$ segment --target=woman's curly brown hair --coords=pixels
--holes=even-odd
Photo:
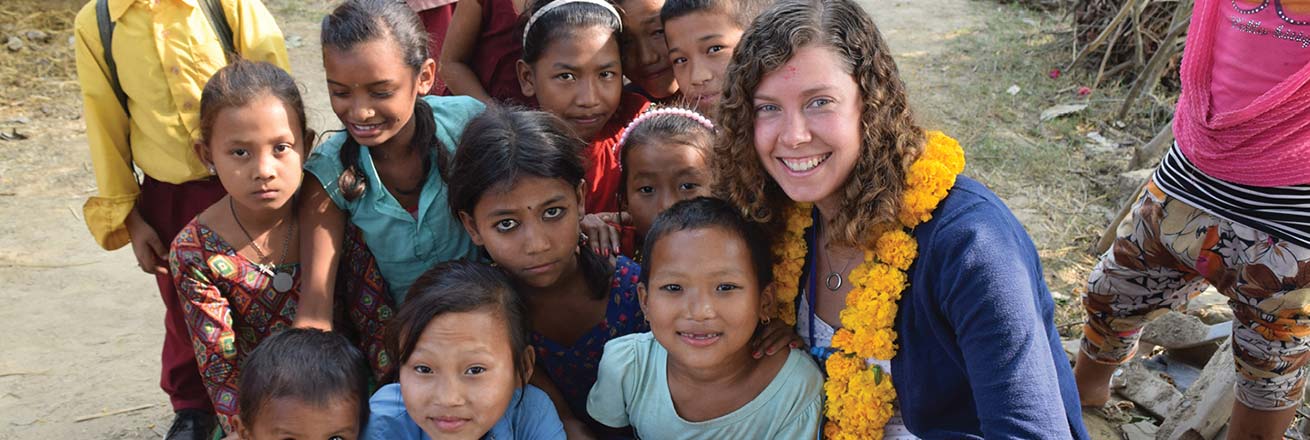
[[[841,211],[823,228],[830,243],[849,246],[870,245],[880,224],[895,220],[900,209],[908,168],[922,151],[926,136],[913,117],[904,85],[886,43],[868,15],[853,0],[782,0],[761,14],[743,36],[729,65],[720,113],[721,132],[715,150],[716,193],[741,207],[747,218],[781,228],[786,207],[792,202],[761,164],[755,148],[754,127],[756,114],[753,101],[754,92],[765,75],[781,67],[801,48],[815,46],[831,49],[844,63],[844,67],[858,84],[863,103],[861,116],[862,150],[851,176],[842,189]]]

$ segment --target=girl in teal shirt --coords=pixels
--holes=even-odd
[[[346,0],[324,19],[322,28],[323,58],[332,109],[346,128],[317,147],[306,163],[307,177],[301,201],[303,287],[296,325],[332,328],[334,283],[343,269],[355,287],[343,290],[376,294],[379,308],[402,302],[407,289],[422,272],[442,261],[476,256],[476,248],[447,208],[445,174],[448,161],[467,122],[485,109],[481,102],[465,97],[420,97],[429,91],[435,79],[435,63],[427,54],[426,34],[416,15],[402,3],[388,0]],[[376,259],[376,270],[366,256]],[[381,328],[364,330],[380,334]],[[379,334],[363,335],[376,340]]]

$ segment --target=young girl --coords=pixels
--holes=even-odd
[[[585,396],[595,381],[596,367],[605,342],[616,337],[647,330],[637,299],[636,283],[641,268],[623,256],[613,266],[581,243],[579,221],[583,215],[584,173],[580,157],[585,144],[571,135],[566,123],[545,112],[490,110],[471,123],[457,153],[450,181],[450,210],[459,216],[471,237],[512,278],[524,296],[532,317],[531,340],[537,351],[537,363],[545,371],[543,388],[554,394],[557,407],[572,433],[579,428],[578,420],[585,420]]]
[[[390,0],[347,0],[324,19],[322,33],[324,63],[332,108],[346,128],[344,133],[337,133],[318,147],[306,164],[307,176],[300,217],[306,238],[303,245],[306,276],[297,325],[330,328],[334,281],[341,267],[350,274],[342,278],[363,280],[365,293],[384,288],[388,294],[378,301],[401,303],[410,285],[423,271],[441,261],[476,256],[474,245],[445,206],[447,161],[468,120],[485,108],[479,101],[465,97],[421,97],[431,86],[435,76],[435,62],[427,57],[426,35],[413,12],[402,3]],[[352,249],[376,256],[376,269],[370,269],[370,258],[356,258]],[[367,247],[352,245],[360,235]]]
[[[523,94],[518,82],[515,64],[523,52],[520,15],[527,7],[530,0],[468,0],[458,4],[440,54],[439,74],[452,94],[470,96],[488,104],[496,100],[519,105],[531,105],[535,102]]]
[[[959,144],[939,132],[925,132],[916,124],[890,51],[868,15],[853,0],[783,0],[766,10],[746,32],[729,68],[721,121],[722,141],[716,148],[716,193],[727,195],[750,219],[770,223],[778,242],[774,269],[781,319],[795,324],[799,335],[820,351],[826,367],[825,434],[832,438],[980,438],[1087,438],[1073,377],[1053,321],[1054,304],[1044,282],[1039,257],[1022,226],[995,195],[977,182],[959,175],[965,164]]]
[[[243,366],[246,372],[240,380],[240,416],[233,419],[239,439],[247,440],[320,439],[356,440],[369,416],[369,407],[365,401],[368,397],[369,369],[362,353],[339,334],[313,329],[287,329],[269,337],[254,350]]]
[[[621,230],[603,220],[614,220],[611,214],[589,214],[583,226],[594,252],[601,253],[606,250],[631,256],[640,262],[638,250],[655,217],[677,201],[710,195],[710,177],[709,161],[714,135],[714,125],[708,118],[691,110],[673,107],[666,107],[648,111],[637,118],[626,128],[619,144],[621,179],[620,184],[621,206],[627,214],[632,227]]]
[[[1281,438],[1303,404],[1310,342],[1310,298],[1304,294],[1310,285],[1310,167],[1310,132],[1305,129],[1310,119],[1310,55],[1304,35],[1310,31],[1310,0],[1197,0],[1192,13],[1180,75],[1183,87],[1171,125],[1178,142],[1168,151],[1122,225],[1112,247],[1089,274],[1087,292],[1082,298],[1087,313],[1082,344],[1075,371],[1083,404],[1100,407],[1111,397],[1109,383],[1118,366],[1132,358],[1143,327],[1164,309],[1186,307],[1190,292],[1200,292],[1202,283],[1210,283],[1227,297],[1235,315],[1230,339],[1238,372],[1227,438]]]
[[[620,44],[625,75],[631,83],[625,89],[642,95],[651,102],[668,103],[679,99],[678,86],[669,60],[665,34],[659,15],[665,0],[616,0],[622,14],[622,40]]]
[[[205,85],[200,102],[200,138],[194,150],[211,172],[217,175],[228,195],[195,217],[173,240],[169,262],[202,379],[224,430],[233,433],[232,417],[236,415],[240,364],[259,343],[273,333],[292,325],[300,285],[299,250],[294,198],[302,178],[302,162],[311,133],[307,130],[302,102],[296,83],[284,70],[267,63],[238,60],[217,72]]]
[[[732,438],[767,439],[815,439],[823,419],[823,374],[803,350],[791,349],[788,356],[754,357],[750,340],[774,312],[769,240],[756,225],[746,222],[728,202],[702,197],[677,203],[659,215],[646,241],[639,297],[652,332],[625,336],[610,341],[605,347],[598,379],[588,398],[588,411],[597,421],[613,427],[632,426],[640,439]]]
[[[650,104],[640,95],[623,92],[621,59],[618,42],[622,22],[618,12],[609,2],[602,0],[543,0],[533,3],[524,31],[523,58],[517,63],[518,77],[524,94],[537,100],[541,109],[561,117],[577,137],[589,143],[584,156],[588,165],[586,176],[585,207],[588,212],[617,212],[619,178],[616,145],[623,128]]]
[[[528,342],[525,305],[503,272],[487,265],[465,261],[441,263],[424,274],[412,287],[409,299],[388,326],[387,339],[388,351],[397,355],[400,382],[383,386],[370,400],[371,414],[364,438],[380,440],[414,440],[431,438],[564,440],[563,427],[548,396],[527,382],[533,371],[534,353]]]

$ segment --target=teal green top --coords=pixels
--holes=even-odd
[[[420,192],[418,209],[415,216],[407,212],[382,184],[371,157],[370,148],[360,146],[359,167],[367,179],[366,192],[354,200],[346,200],[337,181],[344,171],[339,155],[348,134],[343,132],[332,136],[314,149],[305,165],[306,171],[314,175],[337,207],[347,214],[350,222],[359,227],[394,300],[400,305],[412,283],[424,272],[439,262],[477,256],[477,249],[458,220],[450,212],[447,200],[448,190],[437,169],[434,161]],[[427,96],[422,98],[431,106],[436,124],[434,144],[453,153],[465,127],[470,120],[484,111],[486,106],[475,99],[467,97],[439,97]]]
[[[822,421],[823,389],[823,375],[814,362],[804,351],[794,349],[789,352],[787,361],[768,386],[755,398],[737,410],[717,418],[700,422],[687,421],[678,415],[668,388],[666,368],[668,353],[649,332],[618,337],[607,343],[599,367],[598,378],[588,397],[587,411],[598,422],[616,428],[632,426],[638,438],[645,440],[674,439],[812,439],[817,438]]]

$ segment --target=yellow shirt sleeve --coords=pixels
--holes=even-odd
[[[83,207],[84,219],[93,236],[102,247],[110,250],[122,247],[131,241],[124,223],[139,193],[139,187],[133,171],[131,150],[129,142],[130,122],[110,84],[108,70],[105,64],[94,8],[94,2],[89,2],[75,18],[75,50],[77,75],[81,85],[87,138],[99,193],[88,200]]]
[[[268,62],[290,72],[289,58],[285,46],[284,37],[274,18],[260,0],[236,0],[232,9],[225,9],[233,32],[234,46],[244,59]]]

